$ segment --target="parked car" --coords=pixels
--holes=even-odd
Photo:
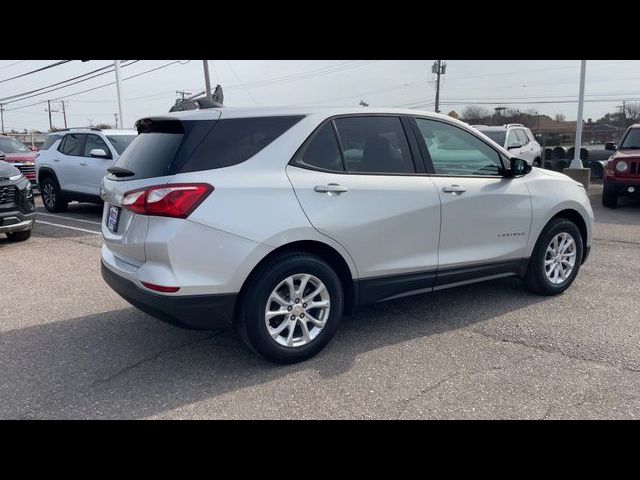
[[[617,208],[618,198],[623,196],[640,198],[640,124],[634,124],[627,129],[617,147],[613,142],[606,142],[605,149],[615,152],[606,162],[601,162],[603,166],[603,187],[602,204],[609,208]]]
[[[100,187],[102,179],[107,174],[107,169],[113,165],[137,135],[136,130],[101,130],[97,128],[73,128],[56,132],[49,135],[36,159],[36,175],[45,208],[53,213],[65,211],[69,202],[78,201],[101,204]]]
[[[8,136],[0,135],[0,152],[4,153],[5,157],[4,161],[11,164],[16,168],[21,171],[26,178],[32,183],[32,187],[36,185],[35,164],[36,153],[32,149],[16,139]]]
[[[531,130],[525,127],[521,124],[508,124],[501,126],[494,126],[476,125],[473,127],[503,147],[510,151],[512,155],[525,160],[534,167],[542,167],[542,148],[535,138]]]
[[[2,160],[4,155],[0,154],[0,234],[4,233],[10,241],[21,241],[26,240],[30,237],[35,217],[35,207],[32,187],[30,181],[25,177],[23,173],[12,165]]]
[[[138,120],[138,136],[103,179],[102,274],[107,283],[134,306],[165,321],[189,328],[216,328],[235,325],[251,350],[276,363],[301,361],[320,351],[335,333],[343,315],[362,305],[499,277],[519,276],[532,291],[545,295],[559,294],[572,284],[591,247],[593,214],[584,186],[560,173],[533,168],[466,124],[446,116],[409,109],[311,108],[225,108],[182,112]]]

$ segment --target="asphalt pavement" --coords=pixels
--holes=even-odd
[[[515,277],[395,300],[362,309],[355,317],[346,317],[336,337],[318,356],[302,364],[283,366],[269,364],[251,354],[232,331],[196,332],[171,327],[138,311],[109,289],[100,276],[100,207],[72,203],[66,213],[49,215],[38,200],[37,222],[31,240],[14,244],[0,238],[0,267],[2,274],[0,304],[0,418],[212,418],[361,419],[372,418],[443,419],[640,418],[640,202],[627,202],[614,211],[600,207],[601,185],[590,189],[596,217],[592,253],[572,287],[558,297],[540,297],[526,291]]]

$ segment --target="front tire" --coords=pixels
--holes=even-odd
[[[583,245],[580,231],[574,223],[564,218],[555,218],[550,221],[541,234],[537,242],[530,260],[524,279],[526,286],[532,291],[541,295],[557,295],[566,290],[573,282],[578,273],[583,258]]]
[[[303,252],[293,252],[280,255],[271,259],[254,272],[243,289],[243,295],[240,303],[237,326],[241,336],[250,349],[267,360],[277,363],[293,363],[305,360],[317,354],[332,338],[339,326],[343,312],[344,296],[341,282],[334,270],[319,257]]]
[[[63,212],[67,209],[68,203],[65,199],[57,181],[51,177],[46,177],[42,182],[40,186],[41,188],[41,194],[43,203],[46,209],[51,212],[58,213]]]
[[[22,231],[6,233],[7,237],[9,241],[14,242],[25,241],[29,239],[31,235],[31,229]]]
[[[536,158],[533,162],[532,166],[540,168],[541,166],[541,162],[540,158]]]
[[[616,208],[618,201],[618,196],[613,188],[608,188],[606,184],[603,189],[602,199],[602,203],[604,207],[611,208]]]

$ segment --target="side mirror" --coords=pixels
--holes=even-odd
[[[96,149],[92,149],[90,152],[90,156],[95,157],[103,158],[107,158],[108,156],[108,154],[103,150],[105,149],[98,148]]]
[[[512,157],[510,160],[510,167],[505,173],[505,177],[511,178],[525,175],[532,171],[532,166],[525,161],[524,159]]]
[[[606,142],[605,145],[605,150],[615,151],[616,150],[616,146],[614,142]]]
[[[512,144],[508,146],[507,149],[508,150],[521,148],[523,146],[520,144]]]

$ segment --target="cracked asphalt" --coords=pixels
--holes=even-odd
[[[614,211],[600,207],[601,185],[590,189],[596,217],[592,254],[571,288],[559,297],[540,297],[525,291],[517,279],[505,279],[378,304],[346,318],[336,337],[320,355],[300,365],[284,366],[269,365],[247,351],[232,331],[196,332],[174,328],[137,311],[109,289],[100,277],[99,251],[102,238],[85,230],[99,230],[100,209],[89,205],[72,205],[63,218],[47,217],[41,207],[32,239],[16,245],[0,238],[0,266],[3,272],[0,300],[0,419],[39,418],[265,419],[270,418],[303,419],[434,419],[631,419],[640,417],[640,202],[627,202]]]

